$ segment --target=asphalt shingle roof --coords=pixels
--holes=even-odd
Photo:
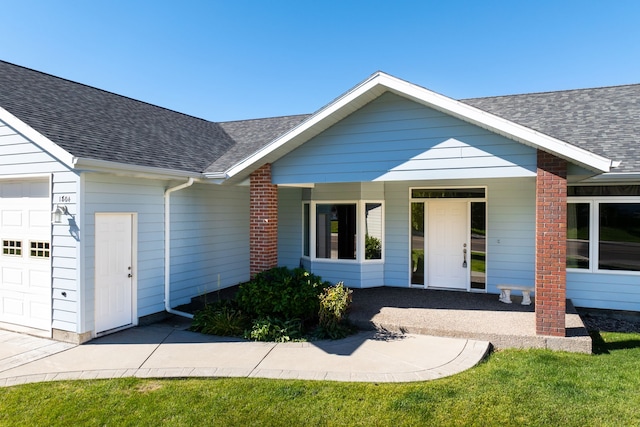
[[[218,159],[207,169],[207,172],[214,172],[227,170],[235,164],[266,145],[269,141],[270,142],[296,126],[310,116],[309,114],[286,116],[271,118],[226,122],[219,123],[229,136],[238,143]]]
[[[201,119],[19,66],[0,61],[0,105],[24,122],[76,157],[199,173],[224,171],[305,120],[310,115],[300,115],[217,123]],[[640,85],[634,85],[470,99],[461,101],[473,106],[611,159],[623,161],[616,172],[640,172],[640,155],[638,148],[640,133]]]
[[[540,93],[469,99],[461,101],[488,112],[613,160],[621,161],[621,165],[612,172],[640,172],[640,84]]]

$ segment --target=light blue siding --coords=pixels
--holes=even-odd
[[[385,285],[384,275],[385,265],[381,262],[369,263],[362,264],[361,269],[360,287],[363,288],[378,287]]]
[[[278,193],[278,265],[293,268],[299,267],[302,249],[302,189],[298,188],[279,188]]]
[[[189,302],[192,297],[221,288],[232,286],[248,279],[249,265],[249,195],[248,188],[196,184],[190,187],[171,194],[171,303],[172,307]],[[178,182],[123,178],[105,175],[88,175],[86,179],[85,207],[87,235],[86,240],[87,266],[85,270],[85,279],[88,284],[94,284],[94,216],[96,212],[124,212],[137,214],[138,239],[137,306],[138,317],[164,311],[164,190]],[[87,287],[87,319],[93,319],[93,285]]]
[[[361,265],[356,263],[336,262],[326,262],[312,262],[310,268],[312,273],[321,277],[325,281],[335,284],[342,281],[346,287],[362,287],[361,270]]]
[[[495,285],[503,283],[533,286],[535,279],[535,179],[530,179],[488,180],[487,199],[487,259],[486,264],[488,293],[500,293]]]
[[[79,197],[78,192],[80,178],[77,174],[70,171],[53,172],[52,182],[53,186],[52,191],[53,207],[59,200],[71,200],[64,203],[71,215],[62,217],[63,224],[55,224],[52,228],[52,265],[53,307],[52,314],[53,318],[52,327],[61,330],[79,333],[84,332],[81,327],[80,316],[81,312],[79,294],[81,267],[80,268],[82,228],[82,218],[78,215],[79,209]],[[72,323],[65,319],[75,318]]]
[[[172,306],[188,303],[192,297],[220,289],[236,285],[249,279],[249,187],[228,187],[212,185],[194,184],[196,185],[175,193],[171,197],[171,274]]]
[[[640,311],[640,277],[637,273],[633,275],[617,273],[613,274],[601,273],[578,272],[570,271],[567,274],[567,297],[571,299],[574,305],[578,307],[582,307],[619,310]]]
[[[385,243],[384,248],[385,268],[384,285],[398,287],[408,287],[410,279],[409,276],[410,266],[409,262],[410,256],[409,240],[410,230],[410,220],[409,183],[390,182],[385,184]]]
[[[534,149],[390,93],[386,93],[274,163],[272,167],[274,184],[379,181],[393,181],[478,178],[527,177],[536,176],[536,153]]]
[[[79,312],[78,289],[78,265],[80,220],[76,217],[78,198],[77,191],[80,179],[78,175],[24,136],[0,120],[0,178],[8,176],[16,178],[38,175],[51,176],[51,194],[52,200],[51,209],[65,196],[64,203],[72,217],[63,217],[63,224],[56,224],[52,226],[51,244],[52,328],[73,332],[80,332],[78,321]]]

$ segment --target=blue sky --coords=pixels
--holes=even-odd
[[[640,0],[467,1],[445,0],[399,1],[304,1],[97,0],[0,0],[0,59],[213,121],[222,121],[314,112],[379,69],[453,98],[461,98],[640,83]]]

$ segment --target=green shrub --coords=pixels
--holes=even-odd
[[[206,305],[204,309],[196,312],[190,329],[194,331],[209,334],[224,336],[241,336],[250,324],[250,319],[246,316],[242,312],[233,301],[227,301],[223,300],[215,303]]]
[[[350,334],[352,329],[347,322],[347,316],[351,301],[352,290],[344,286],[343,281],[333,286],[326,288],[319,297],[320,302],[318,335],[322,338],[328,338],[335,339],[342,338]]]
[[[331,285],[327,282],[322,282],[321,278],[299,268],[291,270],[285,267],[278,267],[257,274],[254,279],[247,283],[241,285],[236,296],[239,307],[253,318],[299,319],[305,322],[315,317],[319,309],[319,301],[318,297],[324,288]]]
[[[365,237],[365,259],[382,259],[382,241],[378,238],[371,236],[367,234]]]
[[[302,339],[303,335],[302,321],[295,319],[283,320],[270,317],[254,319],[251,330],[245,332],[244,338],[259,341],[284,342],[298,340]]]

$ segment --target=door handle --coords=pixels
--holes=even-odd
[[[131,271],[132,269],[130,265],[128,268],[129,272],[128,274],[128,278],[132,278],[132,274]]]
[[[466,242],[463,246],[463,261],[462,266],[463,268],[467,268],[467,255]]]

